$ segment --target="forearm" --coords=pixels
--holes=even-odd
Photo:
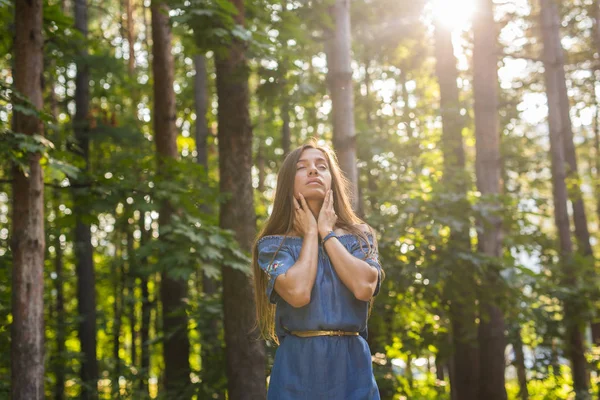
[[[293,266],[284,274],[278,277],[275,283],[275,289],[283,299],[293,306],[298,307],[304,306],[310,302],[310,295],[316,279],[318,260],[318,233],[316,232],[307,232],[304,238],[299,258]]]
[[[354,295],[358,300],[368,301],[373,295],[378,279],[378,270],[366,262],[352,255],[338,239],[334,238],[330,238],[325,243],[325,248],[332,264],[339,278],[344,284]]]

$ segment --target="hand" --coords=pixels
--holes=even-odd
[[[322,238],[334,229],[335,225],[337,221],[337,214],[335,213],[334,206],[333,191],[329,190],[325,196],[325,199],[320,211],[317,222],[319,233]]]
[[[302,194],[299,194],[300,202],[294,197],[294,205],[295,209],[294,214],[295,217],[294,224],[295,229],[304,237],[310,233],[317,233],[317,222],[315,218],[307,204],[305,199]]]

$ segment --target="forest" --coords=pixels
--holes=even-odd
[[[381,399],[502,400],[600,398],[600,277],[600,115],[600,0],[0,0],[0,355],[0,399],[265,399],[277,343],[258,339],[250,257],[258,233],[271,212],[279,169],[286,154],[312,138],[334,149],[352,189],[354,210],[376,231],[380,260],[385,276],[370,312],[368,341]]]

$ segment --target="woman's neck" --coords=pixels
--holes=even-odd
[[[324,201],[322,200],[307,200],[307,204],[308,206],[315,218],[315,220],[318,220],[319,214],[322,207]]]

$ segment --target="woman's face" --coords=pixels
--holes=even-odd
[[[317,149],[311,148],[307,148],[302,153],[296,165],[296,170],[294,186],[294,195],[297,199],[300,192],[307,200],[322,200],[330,188],[332,179],[329,165],[323,152]]]

